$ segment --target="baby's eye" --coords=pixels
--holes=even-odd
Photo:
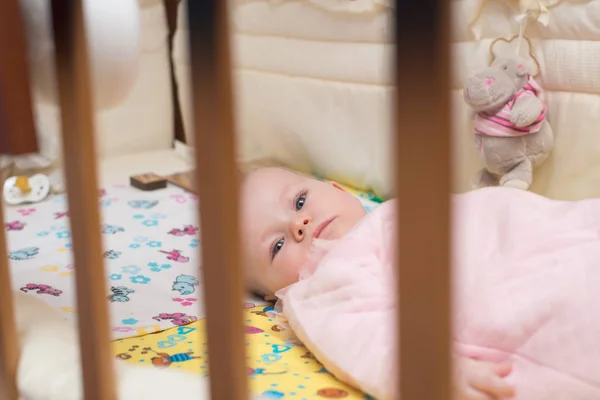
[[[275,243],[272,249],[272,258],[274,258],[284,245],[284,239],[281,239]]]
[[[295,206],[296,206],[296,210],[298,211],[302,209],[306,200],[306,195],[304,194],[302,195],[301,195],[297,198]]]

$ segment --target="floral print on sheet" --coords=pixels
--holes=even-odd
[[[196,220],[197,197],[179,188],[171,188],[147,193],[127,186],[118,186],[99,191],[99,199],[106,278],[106,299],[110,309],[112,335],[115,339],[141,335],[183,325],[203,318],[201,270],[198,252],[199,230]],[[5,230],[7,234],[14,288],[43,299],[57,309],[66,317],[72,319],[76,317],[77,311],[75,294],[71,236],[66,195],[57,195],[44,202],[26,207],[8,208],[5,219]]]

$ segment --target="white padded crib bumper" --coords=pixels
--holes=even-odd
[[[138,61],[138,67],[134,82],[122,101],[113,108],[98,110],[96,114],[96,129],[98,156],[103,158],[120,156],[126,154],[162,150],[172,147],[173,135],[172,88],[170,74],[168,40],[168,30],[165,7],[162,0],[138,0],[140,11],[140,31],[139,36],[141,52]],[[35,92],[34,105],[36,125],[40,139],[41,153],[48,158],[55,160],[60,157],[60,112],[59,107],[46,101]],[[113,0],[116,7],[118,0]]]
[[[391,192],[389,145],[393,129],[391,103],[393,92],[390,58],[393,54],[391,9],[383,7],[361,13],[333,12],[305,0],[286,1],[256,0],[232,3],[232,18],[237,116],[241,159],[249,159],[274,156],[293,165],[310,168],[323,175],[385,196]],[[550,9],[550,23],[545,27],[530,21],[526,34],[532,44],[532,52],[542,68],[537,79],[547,92],[549,119],[556,134],[556,147],[551,157],[536,173],[532,190],[552,198],[573,199],[600,196],[600,0],[563,0]],[[471,115],[462,98],[462,82],[472,70],[487,65],[490,60],[489,44],[498,37],[509,38],[518,33],[515,10],[504,0],[488,0],[475,26],[481,31],[478,41],[469,24],[477,15],[482,0],[454,0],[452,5],[454,62],[452,85],[455,176],[455,191],[470,190],[472,176],[479,167],[476,153],[472,145]],[[189,63],[187,53],[187,17],[183,7],[180,11],[173,55],[186,133],[191,131],[191,109],[189,88]]]
[[[139,75],[130,94],[117,108],[101,112],[97,118],[97,128],[99,152],[101,157],[122,155],[168,149],[172,147],[174,136],[172,90],[168,38],[169,32],[165,7],[162,0],[139,0],[141,16],[141,47]]]

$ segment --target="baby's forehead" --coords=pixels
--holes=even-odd
[[[295,183],[300,183],[306,181],[312,181],[313,179],[298,172],[282,168],[274,167],[266,167],[254,171],[247,175],[245,182],[245,186],[250,188],[259,187],[267,187],[273,189],[283,188],[287,185]]]

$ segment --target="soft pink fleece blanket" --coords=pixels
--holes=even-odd
[[[454,300],[454,350],[458,354],[491,361],[512,360],[515,369],[507,379],[514,384],[518,400],[600,400],[600,200],[573,202],[552,201],[528,192],[502,188],[488,188],[453,197]],[[297,336],[335,376],[382,400],[396,398],[397,375],[392,358],[395,350],[394,245],[395,201],[389,201],[371,212],[349,234],[335,242],[318,242],[312,261],[307,264],[300,281],[278,293],[287,322]]]

